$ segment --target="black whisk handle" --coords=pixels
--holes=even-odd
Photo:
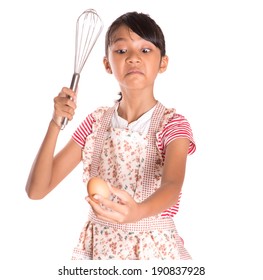
[[[78,73],[74,73],[72,77],[71,83],[70,85],[70,89],[72,89],[75,93],[77,89],[80,76],[80,74]],[[61,130],[63,130],[67,124],[68,123],[68,119],[66,118],[62,118],[61,123]],[[68,98],[71,98],[69,95]]]

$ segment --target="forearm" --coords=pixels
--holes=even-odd
[[[143,218],[155,215],[160,213],[174,205],[178,202],[179,197],[183,184],[184,180],[186,163],[187,155],[189,147],[189,140],[186,138],[180,138],[173,141],[167,146],[164,165],[162,173],[162,179],[161,186],[148,198],[140,204],[140,212]]]
[[[145,218],[156,215],[161,213],[165,210],[176,204],[178,201],[182,186],[179,184],[171,183],[167,183],[165,184],[164,184],[158,189],[149,197],[145,200],[139,204],[139,209],[141,218]]]
[[[26,186],[26,191],[29,197],[33,199],[39,199],[44,197],[51,189],[49,187],[52,175],[52,171],[54,156],[55,149],[60,129],[53,121],[51,121],[44,139],[36,157],[31,169],[28,180]]]

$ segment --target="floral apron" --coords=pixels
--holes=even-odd
[[[93,125],[93,133],[87,137],[86,143],[83,152],[83,178],[85,185],[91,177],[98,176],[109,182],[113,186],[125,190],[138,202],[143,201],[154,192],[160,186],[163,163],[163,157],[158,150],[156,146],[156,137],[157,133],[161,128],[165,108],[162,104],[158,102],[153,113],[150,126],[147,135],[143,135],[137,132],[132,132],[128,129],[113,128],[109,126],[115,109],[118,104],[111,108],[102,110],[97,117],[99,119]],[[74,260],[87,259],[108,260],[112,259],[127,260],[141,259],[141,260],[164,259],[176,260],[183,259],[192,259],[184,247],[183,242],[178,234],[172,217],[162,217],[161,214],[140,220],[139,222],[122,224],[106,222],[97,218],[91,209],[89,214],[89,218],[81,232],[78,244],[74,249],[72,259]],[[118,198],[112,194],[111,200],[118,202]]]

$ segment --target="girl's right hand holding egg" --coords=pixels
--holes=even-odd
[[[52,120],[56,123],[57,126],[61,127],[61,122],[63,118],[67,118],[68,120],[72,120],[75,113],[76,105],[76,94],[73,90],[69,89],[71,88],[63,87],[61,91],[58,95],[58,96],[54,98],[54,111]]]

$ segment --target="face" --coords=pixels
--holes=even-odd
[[[113,73],[120,85],[122,91],[130,89],[135,89],[152,88],[157,74],[165,71],[168,63],[168,56],[161,57],[160,49],[150,42],[143,39],[135,33],[125,26],[122,26],[117,29],[112,38],[112,43],[109,47],[108,57],[104,57],[104,63],[107,73]]]

